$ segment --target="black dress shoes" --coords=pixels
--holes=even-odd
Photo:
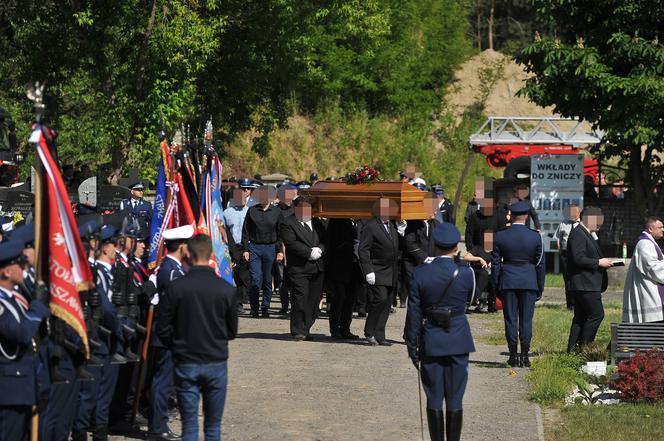
[[[511,367],[519,367],[520,361],[520,360],[517,354],[510,354],[510,356],[508,360],[507,359],[507,364]]]
[[[264,318],[269,318],[270,316],[269,312],[268,310],[264,310],[261,312],[261,316]]]
[[[529,368],[531,367],[531,363],[527,354],[523,355],[522,353],[520,360],[520,367],[524,367]]]
[[[359,338],[359,336],[351,333],[352,332],[342,332],[340,335],[341,338],[347,340],[358,340]]]
[[[392,343],[390,342],[385,339],[381,340],[377,340],[378,345],[383,346],[392,346]]]
[[[296,341],[304,341],[306,338],[306,336],[301,334],[297,334],[293,336],[293,339]]]
[[[180,441],[181,437],[169,430],[167,432],[161,433],[147,433],[147,441]]]
[[[370,337],[366,337],[366,341],[368,345],[373,346],[378,346],[379,343],[378,342],[373,336],[368,336]]]

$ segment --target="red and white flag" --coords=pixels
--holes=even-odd
[[[36,243],[39,247],[38,254],[41,258],[37,264],[45,266],[38,270],[50,291],[50,309],[53,315],[61,319],[74,329],[80,337],[84,345],[86,356],[89,356],[89,347],[86,326],[79,292],[90,289],[94,286],[92,275],[69,201],[67,190],[60,172],[49,147],[53,145],[54,134],[48,127],[36,125],[29,140],[36,145],[37,154],[41,165],[41,200],[36,200],[35,209],[41,212],[36,217],[42,225],[35,225]]]

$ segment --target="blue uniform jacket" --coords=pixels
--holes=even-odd
[[[170,282],[185,275],[182,266],[172,258],[165,256],[162,260],[157,272],[157,290],[160,297],[166,295],[166,289]],[[160,347],[165,348],[166,346],[161,342],[156,333],[156,322],[159,320],[158,305],[155,309],[155,322],[153,326],[151,345],[155,347]]]
[[[544,292],[545,262],[542,240],[540,233],[521,224],[516,224],[495,233],[492,256],[492,276],[494,284],[499,291],[522,290]]]
[[[24,312],[14,298],[9,296],[4,290],[0,290],[0,391],[0,406],[35,405],[37,396],[37,363],[32,341],[36,334],[43,319],[50,315],[48,307],[39,300],[33,300],[28,310]]]
[[[431,263],[417,266],[414,271],[412,281],[404,334],[404,338],[411,358],[416,358],[417,340],[421,322],[426,309],[433,306],[444,308],[449,308],[452,312],[462,313],[451,318],[449,330],[445,330],[430,321],[425,319],[423,324],[420,357],[425,356],[432,357],[465,354],[475,351],[472,335],[468,321],[464,313],[468,304],[471,300],[475,289],[474,273],[468,265],[455,263],[453,259],[445,257],[438,257]],[[454,272],[458,267],[458,274],[441,300],[445,289],[452,279]]]
[[[137,221],[140,227],[141,231],[149,231],[150,229],[153,211],[152,205],[147,201],[143,199],[139,199],[135,207],[132,206],[132,199],[130,198],[121,201],[120,210],[124,210],[128,211],[131,217]]]
[[[105,328],[110,329],[117,338],[122,339],[122,335],[119,321],[117,317],[117,313],[111,301],[112,274],[110,270],[98,261],[95,265],[97,271],[96,288],[101,298],[101,308],[103,313],[102,324]],[[109,355],[110,341],[100,338],[104,344],[96,352],[101,355]]]

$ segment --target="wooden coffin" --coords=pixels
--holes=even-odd
[[[376,201],[382,198],[389,198],[396,202],[398,209],[396,220],[403,220],[428,219],[425,208],[424,199],[427,193],[409,184],[400,182],[379,182],[367,184],[357,184],[353,185],[340,181],[320,181],[311,188],[299,191],[300,194],[307,195],[312,199],[313,216],[324,218],[345,218],[364,219],[373,217],[372,209]]]

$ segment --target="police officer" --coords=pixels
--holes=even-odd
[[[153,209],[151,203],[143,198],[144,185],[141,180],[130,185],[131,197],[120,202],[120,211],[128,211],[129,215],[138,222],[140,230],[149,231],[152,218],[152,213]]]
[[[101,361],[101,366],[89,367],[95,380],[81,383],[79,394],[79,406],[72,430],[72,441],[78,441],[87,439],[86,431],[92,431],[94,440],[105,441],[108,437],[108,420],[111,401],[118,377],[118,364],[125,360],[120,356],[116,355],[116,350],[121,336],[121,332],[116,310],[111,302],[112,292],[112,266],[116,257],[115,238],[117,230],[113,226],[105,225],[101,229],[99,240],[100,245],[93,268],[96,274],[96,290],[100,301],[101,319],[101,327],[111,332],[99,333],[99,340],[101,344],[93,351],[94,356]]]
[[[502,301],[506,336],[510,356],[507,362],[510,366],[529,367],[530,363],[528,355],[532,334],[532,321],[536,301],[541,297],[544,287],[545,268],[542,238],[538,232],[525,226],[528,219],[529,206],[527,202],[520,201],[510,205],[512,226],[495,233],[492,257],[492,279]],[[517,347],[519,341],[521,346],[521,357],[518,356]]]
[[[429,264],[425,263],[415,268],[412,280],[404,334],[409,356],[417,368],[421,368],[423,385],[427,398],[427,417],[431,441],[443,441],[446,431],[447,441],[459,441],[462,425],[462,402],[468,378],[469,353],[475,351],[473,340],[465,312],[474,292],[474,274],[467,265],[457,264],[454,259],[460,237],[458,229],[448,222],[436,227],[433,233],[435,259]],[[447,409],[443,416],[443,400]]]
[[[438,208],[440,213],[438,217],[438,221],[445,222],[455,223],[454,208],[453,204],[446,198],[443,186],[439,184],[435,184],[431,186],[431,190],[437,195],[439,199],[439,203]]]
[[[181,438],[168,428],[168,402],[174,388],[174,369],[171,351],[161,342],[154,332],[151,344],[154,350],[154,356],[155,370],[152,377],[151,390],[151,399],[148,418],[148,441],[176,441]],[[188,256],[186,241],[194,235],[194,229],[192,224],[163,231],[163,237],[167,253],[156,272],[156,281],[157,293],[152,300],[153,304],[157,305],[155,309],[155,328],[159,318],[159,311],[158,307],[159,297],[164,294],[171,281],[178,279],[184,275],[183,262]]]

